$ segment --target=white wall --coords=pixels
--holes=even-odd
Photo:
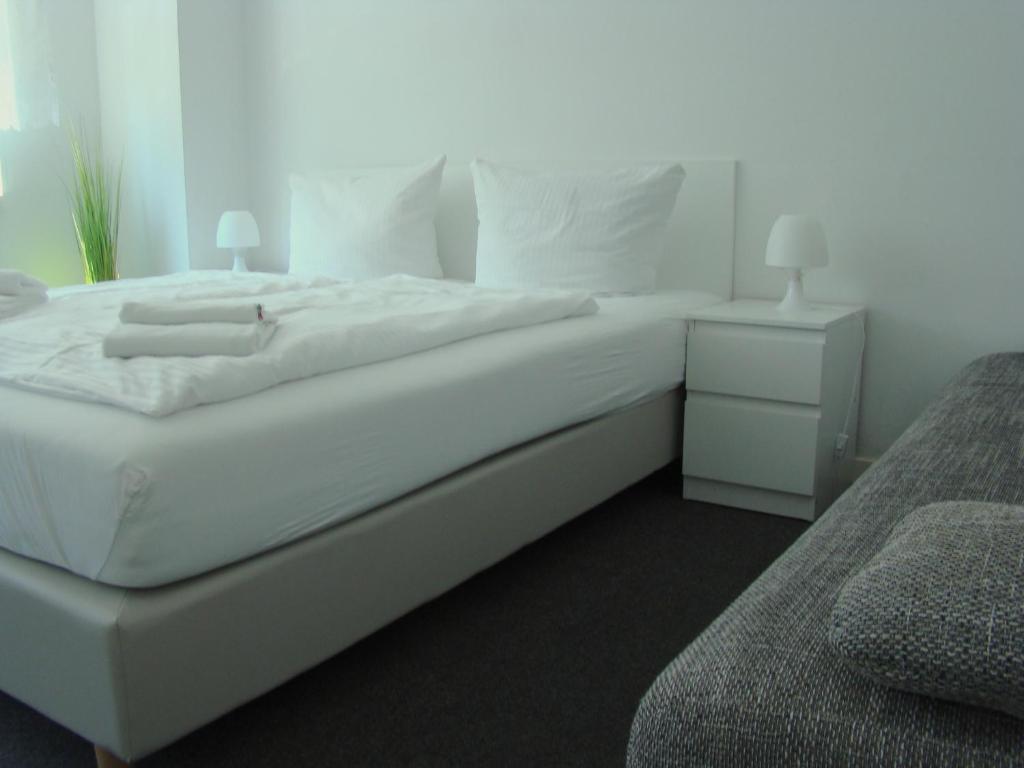
[[[195,269],[229,267],[233,260],[232,252],[216,248],[215,235],[220,213],[226,210],[247,209],[249,205],[246,164],[248,160],[243,67],[244,57],[243,0],[178,0],[178,45],[180,53],[181,103],[190,264]]]
[[[0,267],[26,270],[38,275],[54,286],[82,282],[82,268],[76,245],[65,184],[73,177],[67,135],[64,126],[0,132],[0,155],[5,195],[0,201]],[[75,120],[97,143],[100,136],[96,57],[92,0],[39,0],[39,7],[50,31],[51,66],[57,89],[61,116]]]
[[[188,235],[176,0],[95,0],[95,16],[97,61],[104,154],[109,162],[124,161],[121,221],[118,263],[121,276],[136,276],[180,271],[189,267]]]
[[[764,245],[772,222],[782,212],[811,212],[823,219],[830,241],[833,263],[805,280],[812,299],[867,303],[870,323],[859,454],[876,456],[890,444],[956,369],[982,352],[1023,347],[1024,310],[1018,296],[1024,285],[1024,153],[1024,106],[1019,83],[1024,67],[1024,4],[1012,0],[942,1],[752,0],[351,0],[256,0],[246,4],[251,195],[264,236],[263,263],[282,264],[287,238],[287,172],[306,169],[418,161],[446,151],[456,164],[480,155],[538,165],[607,163],[642,158],[729,156],[739,159],[735,291],[738,296],[781,297],[785,277],[763,266]]]

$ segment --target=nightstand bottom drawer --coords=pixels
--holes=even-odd
[[[683,470],[684,475],[733,484],[807,496],[814,496],[820,412],[817,407],[731,397],[691,391],[685,404]]]
[[[816,519],[820,505],[817,499],[813,497],[733,484],[693,477],[683,477],[683,499],[701,501],[726,506],[812,521]]]

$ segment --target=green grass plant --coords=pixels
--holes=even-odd
[[[71,200],[72,216],[86,283],[92,283],[117,279],[117,251],[121,198],[122,167],[118,168],[116,177],[107,174],[99,151],[91,151],[83,133],[72,126],[70,133],[70,140],[74,170],[74,181],[69,191]]]

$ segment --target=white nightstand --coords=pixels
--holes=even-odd
[[[781,314],[773,301],[738,300],[691,312],[687,351],[683,461],[684,497],[813,521],[838,496],[840,470],[855,454],[860,370],[864,344],[864,309],[856,306],[815,305],[808,311]]]

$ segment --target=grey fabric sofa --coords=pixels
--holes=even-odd
[[[993,711],[902,692],[863,679],[841,665],[827,643],[831,612],[840,589],[881,547],[895,524],[914,508],[931,502],[960,499],[1024,504],[1024,354],[1000,354],[980,358],[962,371],[899,440],[857,483],[660,675],[643,699],[634,720],[627,754],[627,766],[1001,766],[1024,765],[1024,721]]]

